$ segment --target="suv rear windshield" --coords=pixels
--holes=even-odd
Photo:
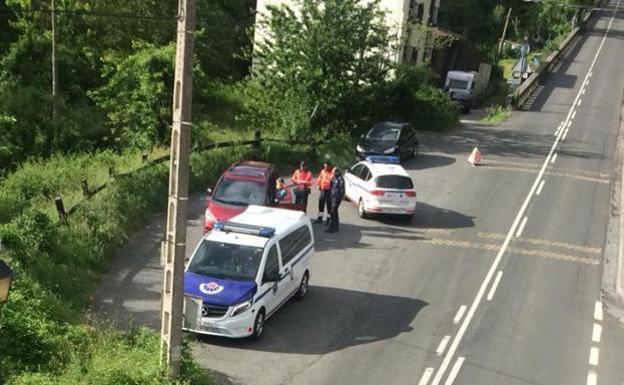
[[[263,248],[240,245],[204,240],[199,247],[190,264],[187,271],[201,275],[211,276],[217,278],[241,280],[254,280],[256,276],[262,258]]]
[[[397,175],[383,175],[385,176],[380,176],[375,179],[375,185],[380,188],[397,189],[413,189],[414,187],[411,178],[403,176]]]
[[[267,193],[267,188],[266,184],[247,180],[243,180],[223,178],[217,187],[212,198],[216,201],[220,203],[238,205],[244,206],[249,205],[266,205]]]
[[[379,140],[396,141],[399,136],[401,131],[400,127],[381,124],[377,124],[367,133],[366,138],[375,140]]]

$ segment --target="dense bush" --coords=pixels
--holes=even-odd
[[[376,98],[374,120],[397,120],[411,122],[417,130],[442,130],[450,128],[457,123],[458,113],[457,105],[449,99],[446,93],[434,86],[435,80],[425,68],[409,67],[404,67],[399,69],[396,77],[380,90]],[[365,130],[370,127],[361,127]]]

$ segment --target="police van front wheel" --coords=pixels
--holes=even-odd
[[[252,340],[259,340],[261,337],[263,333],[264,329],[265,318],[265,314],[264,309],[260,309],[257,314],[254,323],[253,332],[251,336]]]
[[[295,298],[298,300],[303,300],[306,296],[308,292],[309,277],[309,273],[306,271],[303,276],[300,283],[299,288],[296,294]]]

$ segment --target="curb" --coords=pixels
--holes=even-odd
[[[623,98],[620,119],[620,125],[618,131],[616,142],[615,170],[611,194],[610,212],[604,251],[602,283],[601,291],[606,310],[614,316],[624,322],[624,213],[622,204],[624,200],[623,190],[624,180],[624,93]]]

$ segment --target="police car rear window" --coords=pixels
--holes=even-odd
[[[380,188],[397,189],[413,189],[414,187],[411,178],[403,176],[397,175],[383,175],[385,176],[380,176],[375,179],[375,185]]]

